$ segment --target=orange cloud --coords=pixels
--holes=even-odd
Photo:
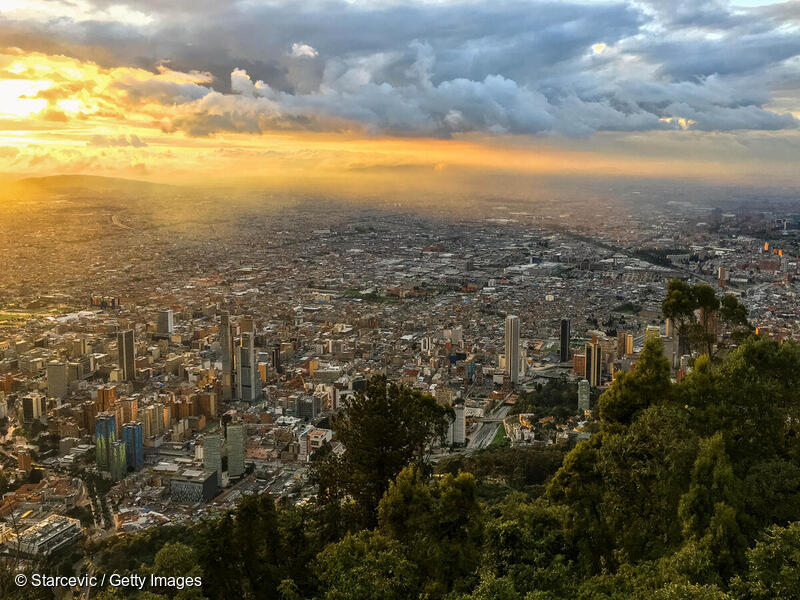
[[[406,138],[370,135],[363,126],[340,118],[320,117],[319,121],[302,114],[288,114],[268,98],[249,94],[244,82],[238,94],[222,94],[210,89],[214,77],[204,71],[180,72],[163,65],[154,72],[131,67],[109,68],[72,58],[8,49],[0,52],[0,172],[39,174],[64,172],[147,177],[162,180],[194,181],[200,172],[205,177],[299,177],[358,176],[379,170],[385,173],[416,169],[431,173],[434,182],[457,176],[460,171],[506,171],[511,173],[659,177],[746,177],[763,169],[761,165],[670,157],[654,157],[557,148],[544,137],[535,145],[507,136],[461,136],[454,139]],[[659,132],[643,134],[656,141]]]

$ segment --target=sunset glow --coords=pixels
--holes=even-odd
[[[609,99],[592,100],[592,92],[573,88],[545,98],[534,81],[524,84],[487,70],[473,80],[436,78],[433,45],[412,41],[409,60],[396,53],[373,54],[359,60],[334,57],[311,38],[293,42],[270,58],[290,83],[262,80],[243,54],[221,68],[216,62],[154,54],[150,65],[122,57],[123,41],[76,45],[62,41],[59,51],[38,50],[37,23],[57,15],[77,22],[115,23],[134,33],[155,19],[132,6],[104,8],[82,1],[68,18],[59,3],[4,3],[0,31],[24,47],[0,43],[0,172],[18,175],[77,173],[125,176],[167,181],[194,181],[199,163],[208,177],[253,177],[295,174],[314,176],[400,167],[421,169],[440,179],[448,177],[448,167],[538,173],[727,179],[774,178],[791,180],[798,147],[796,91],[784,76],[773,95],[767,87],[755,95],[742,88],[743,100],[727,99],[731,76],[714,75],[680,83],[652,75],[661,65],[610,40],[591,40],[572,62],[585,72],[627,74],[626,92],[642,96],[628,107],[619,107],[621,91],[596,90]],[[400,69],[406,73],[390,85],[387,73]],[[655,94],[678,94],[668,107]],[[780,25],[793,31],[797,26],[790,15]],[[793,68],[791,61],[780,64],[782,71]],[[709,29],[708,41],[720,35]],[[358,14],[357,6],[341,10]]]

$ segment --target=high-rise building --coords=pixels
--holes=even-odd
[[[111,449],[113,444],[117,441],[116,436],[116,430],[115,415],[108,413],[99,413],[95,419],[95,443],[96,465],[102,470],[109,470],[111,463]]]
[[[464,445],[466,441],[466,429],[465,406],[463,404],[454,406],[453,438],[453,444],[458,445]]]
[[[567,319],[561,319],[560,328],[560,362],[568,362],[570,357],[569,352],[570,347],[571,327],[570,321]]]
[[[118,359],[118,364],[122,371],[122,379],[125,381],[131,381],[135,380],[135,344],[134,331],[131,329],[117,333]]]
[[[132,398],[123,398],[118,403],[122,410],[122,423],[124,424],[136,420],[138,415],[138,399],[134,397]]]
[[[111,444],[110,451],[110,462],[109,469],[113,481],[120,481],[125,478],[127,472],[126,443],[122,440],[116,440]]]
[[[518,383],[520,370],[520,326],[518,316],[512,315],[507,315],[505,323],[505,351],[506,371],[509,375],[512,384]]]
[[[150,435],[155,436],[160,434],[163,430],[163,418],[160,413],[158,405],[152,404],[145,407],[145,418],[150,430]]]
[[[590,383],[585,379],[578,381],[578,409],[582,412],[590,409]]]
[[[222,373],[223,401],[229,402],[233,399],[234,369],[234,348],[232,326],[229,315],[225,314],[221,316],[220,333],[220,346]]]
[[[242,316],[239,322],[240,333],[246,333],[255,334],[255,322],[252,316]]]
[[[617,335],[616,350],[616,357],[619,358],[623,357],[626,353],[626,340],[627,336],[626,332],[622,331],[618,331]]]
[[[274,370],[276,374],[280,374],[282,372],[281,365],[281,349],[280,345],[275,345],[271,352],[272,365]]]
[[[262,390],[257,365],[253,333],[243,333],[241,336],[240,344],[237,348],[237,400],[247,402],[254,402],[260,399]]]
[[[599,342],[595,340],[586,345],[586,377],[592,387],[597,387],[601,386],[603,367],[602,347]]]
[[[23,420],[26,423],[31,423],[46,414],[46,398],[36,393],[34,393],[22,398]]]
[[[132,421],[124,425],[122,429],[122,437],[126,447],[126,453],[127,465],[131,468],[138,471],[143,465],[143,436],[142,423],[137,421]]]
[[[163,309],[158,311],[157,329],[157,333],[161,335],[171,335],[174,331],[174,314],[172,310],[168,309]]]
[[[116,386],[102,386],[97,389],[97,398],[96,402],[97,412],[103,412],[108,410],[116,404]]]
[[[203,445],[203,458],[204,468],[210,471],[216,471],[216,479],[218,488],[222,486],[222,454],[223,446],[221,434],[208,434],[204,436]]]
[[[634,337],[632,334],[622,331],[620,331],[617,336],[616,357],[620,358],[626,355],[634,354]]]
[[[70,358],[74,359],[78,359],[82,357],[88,353],[88,346],[87,342],[85,338],[78,338],[70,341],[69,346],[69,352]]]
[[[208,418],[214,418],[217,416],[216,395],[214,391],[205,391],[196,393],[193,397],[195,404],[197,414],[202,415]]]
[[[17,453],[18,468],[28,474],[32,471],[32,459],[30,451],[26,450],[19,450]]]
[[[55,398],[64,398],[68,395],[69,373],[69,367],[68,363],[53,361],[48,364],[46,369],[47,389],[48,397]]]
[[[229,477],[240,477],[244,472],[244,457],[246,442],[246,433],[243,423],[230,423],[227,427],[228,463],[228,469]]]

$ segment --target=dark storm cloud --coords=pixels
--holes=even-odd
[[[753,9],[732,9],[720,0],[649,0],[642,2],[544,2],[352,3],[334,1],[237,3],[140,0],[127,6],[153,17],[145,26],[67,18],[20,21],[0,20],[0,44],[89,57],[107,66],[128,65],[153,69],[164,64],[177,71],[208,71],[216,77],[212,84],[173,84],[138,81],[120,85],[134,101],[146,98],[187,109],[162,128],[204,135],[226,130],[249,132],[294,128],[320,130],[358,127],[401,135],[449,135],[459,132],[589,135],[594,132],[686,128],[719,130],[795,128],[798,122],[791,114],[769,111],[772,85],[797,86],[800,50],[796,3]],[[119,2],[95,1],[96,8],[104,10]]]

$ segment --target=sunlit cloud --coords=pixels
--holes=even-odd
[[[800,13],[791,2],[752,7],[709,0],[613,2],[367,2],[213,2],[209,0],[118,2],[99,0],[5,1],[0,4],[0,171],[20,173],[93,172],[164,179],[197,177],[198,172],[223,176],[237,169],[253,174],[321,172],[358,173],[371,169],[420,168],[445,178],[454,169],[502,169],[530,173],[608,174],[646,176],[749,177],[777,175],[793,179],[786,165],[800,159],[800,36]]]

